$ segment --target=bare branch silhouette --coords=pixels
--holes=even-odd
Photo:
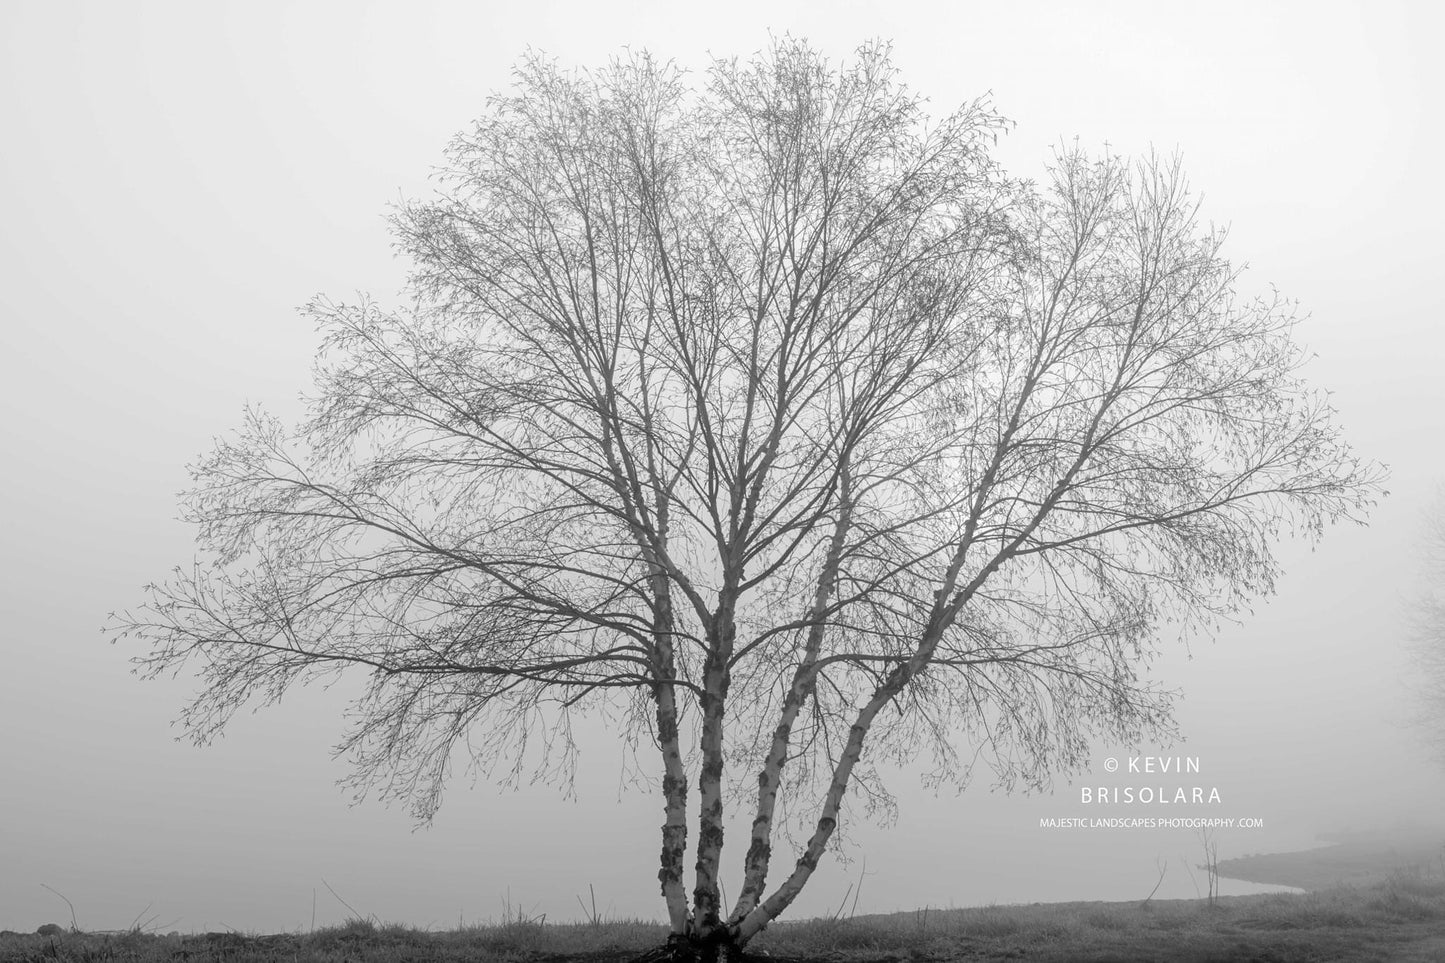
[[[1170,731],[1170,693],[1140,678],[1163,625],[1204,633],[1274,586],[1276,538],[1319,538],[1328,522],[1362,519],[1384,476],[1343,443],[1324,395],[1303,383],[1290,303],[1240,300],[1221,232],[1202,224],[1176,159],[1127,160],[1062,146],[1041,186],[1009,179],[988,154],[1005,123],[982,101],[930,121],[877,44],[834,66],[801,42],[784,39],[750,61],[718,60],[696,88],[678,69],[637,53],[587,74],[533,56],[450,149],[437,196],[394,212],[397,243],[415,264],[410,308],[316,300],[306,309],[324,335],[308,417],[293,433],[259,410],[197,466],[184,505],[205,553],[117,626],[147,644],[138,662],[151,675],[194,667],[203,687],[182,718],[196,740],[210,739],[240,707],[348,668],[371,678],[341,749],[355,762],[355,786],[410,800],[423,820],[435,812],[455,758],[508,778],[571,772],[573,713],[604,708],[655,745],[664,815],[659,876],[678,954],[740,948],[795,900],[846,818],[849,790],[869,808],[893,805],[876,763],[931,755],[937,779],[965,780],[982,763],[1009,785],[1038,786],[1080,764],[1094,734],[1130,741]],[[740,894],[725,907],[719,877],[726,799],[753,812]],[[801,844],[781,870],[773,856],[786,824],[801,830]],[[688,838],[688,793],[698,796],[696,834]]]

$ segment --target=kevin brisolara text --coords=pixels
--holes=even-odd
[[[1055,818],[1042,817],[1038,827],[1046,829],[1168,829],[1261,828],[1264,820],[1256,818],[1192,817],[1081,817]]]

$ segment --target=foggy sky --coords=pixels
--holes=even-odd
[[[500,915],[503,899],[552,919],[576,918],[589,882],[611,914],[661,917],[655,881],[661,799],[625,788],[615,741],[589,737],[574,799],[545,786],[506,791],[457,779],[433,827],[416,832],[404,809],[349,804],[330,753],[348,686],[294,693],[282,707],[237,718],[220,744],[198,750],[168,725],[192,688],[187,679],[145,684],[129,675],[129,651],[100,637],[108,612],[142,602],[141,585],[192,559],[192,532],[174,520],[187,466],[253,402],[294,418],[316,341],[295,308],[317,293],[394,300],[404,282],[383,222],[387,203],[423,194],[446,141],[475,117],[529,45],[572,65],[597,66],[629,44],[698,68],[709,54],[746,56],[788,31],[839,57],[869,37],[891,38],[902,77],[940,112],[987,92],[1016,126],[997,153],[1014,174],[1036,173],[1061,138],[1129,153],[1179,150],[1208,219],[1232,226],[1226,254],[1251,266],[1242,290],[1277,288],[1311,313],[1297,335],[1318,354],[1306,376],[1328,389],[1355,450],[1392,468],[1391,491],[1367,528],[1332,529],[1317,551],[1286,545],[1280,593],[1212,643],[1168,650],[1152,677],[1182,691],[1179,746],[1100,747],[1095,766],[1046,797],[991,794],[986,772],[965,795],[923,793],[916,773],[900,773],[901,821],[893,829],[853,826],[849,865],[829,858],[790,916],[822,912],[862,877],[860,911],[1065,898],[1143,898],[1168,859],[1167,895],[1190,896],[1191,833],[1048,834],[1038,817],[1082,815],[1078,787],[1103,783],[1104,756],[1190,755],[1226,799],[1220,815],[1265,818],[1266,829],[1220,834],[1220,857],[1307,844],[1317,832],[1427,818],[1445,790],[1407,726],[1399,635],[1414,576],[1411,539],[1434,484],[1445,478],[1445,385],[1438,289],[1445,210],[1438,185],[1444,74],[1427,47],[1442,26],[1428,4],[852,4],[725,3],[682,15],[675,4],[64,3],[0,3],[0,291],[4,549],[0,567],[0,927],[27,931],[70,912],[42,883],[70,897],[85,928],[125,928],[148,903],[165,929],[292,930],[329,922],[349,916],[327,885],[363,914],[439,928]],[[737,866],[737,834],[723,863]]]

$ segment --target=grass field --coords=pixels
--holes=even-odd
[[[1095,961],[1179,961],[1185,963],[1240,961],[1353,961],[1445,961],[1445,880],[1422,873],[1399,873],[1380,883],[1304,894],[1273,894],[1208,900],[1048,904],[914,912],[839,920],[776,924],[749,948],[761,958],[775,961]],[[350,963],[426,963],[430,961],[529,961],[557,963],[621,963],[662,942],[665,929],[655,924],[622,921],[559,925],[522,921],[437,933],[356,921],[345,926],[303,934],[253,936],[231,933],[167,936],[142,933],[32,935],[0,935],[0,960],[33,963]]]
[[[1130,963],[1137,961],[1301,963],[1397,961],[1420,963],[1445,961],[1445,865],[1431,849],[1349,838],[1334,846],[1304,853],[1250,857],[1219,864],[1233,877],[1311,887],[1311,892],[1190,900],[1056,903],[910,912],[775,924],[748,948],[758,959],[781,963],[1028,960],[1049,963]],[[24,963],[426,963],[433,961],[527,963],[623,963],[665,941],[665,927],[650,922],[605,920],[557,925],[519,914],[501,923],[440,932],[361,921],[304,934],[254,935],[227,933],[157,935],[143,932],[30,934],[0,933],[0,961]]]

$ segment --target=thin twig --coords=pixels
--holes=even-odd
[[[76,920],[75,908],[69,899],[53,888],[44,883],[40,883],[41,886],[59,897],[66,902],[71,911],[72,927],[72,932],[79,932],[80,929]]]
[[[139,912],[128,929],[135,930],[140,930],[140,921],[144,914],[150,910],[153,904],[152,902],[146,906],[143,910]],[[153,921],[156,917],[152,916],[150,921]]]
[[[1154,887],[1142,903],[1146,906],[1154,896],[1162,883],[1164,877],[1167,870],[1167,859],[1160,865],[1156,862],[1160,871],[1158,879]]]
[[[323,884],[339,902],[354,914],[355,918],[362,920],[369,918],[362,915],[336,892],[324,878],[322,878]]]

